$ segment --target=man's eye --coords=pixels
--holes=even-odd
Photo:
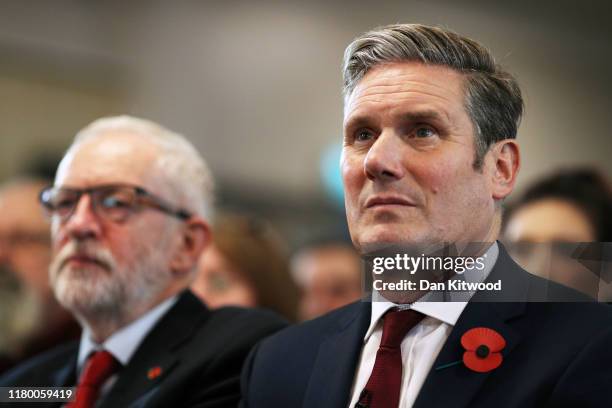
[[[102,202],[102,205],[107,208],[126,208],[130,206],[130,202],[126,200],[124,200],[118,197],[114,197],[110,196],[111,197],[105,197]]]
[[[436,134],[435,130],[429,127],[422,126],[415,129],[415,136],[418,138],[427,138],[435,135]]]
[[[368,141],[372,139],[374,136],[372,132],[368,130],[359,130],[355,135],[355,141],[360,142]]]

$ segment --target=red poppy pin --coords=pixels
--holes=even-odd
[[[435,369],[439,370],[463,363],[468,368],[476,372],[485,373],[493,370],[501,365],[503,358],[501,352],[506,345],[505,339],[496,331],[492,329],[484,327],[476,327],[465,332],[461,338],[461,343],[465,350],[462,360],[442,365]]]
[[[503,359],[501,351],[506,345],[506,341],[499,333],[492,329],[484,327],[479,327],[471,329],[464,333],[461,339],[461,344],[466,350],[463,355],[463,363],[471,370],[482,373],[492,371],[501,365]]]
[[[147,378],[150,380],[152,380],[158,377],[162,374],[162,370],[161,367],[157,366],[150,368],[147,373]]]

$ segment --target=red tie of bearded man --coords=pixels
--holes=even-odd
[[[98,397],[101,388],[105,381],[119,369],[120,363],[116,360],[112,354],[104,350],[92,353],[85,366],[79,379],[76,392],[76,399],[66,406],[69,408],[93,408]]]
[[[407,333],[424,318],[423,314],[413,310],[398,310],[394,309],[386,313],[383,318],[383,330],[381,342],[375,358],[375,363],[370,377],[355,407],[384,408],[398,408],[401,388],[402,368],[401,343]]]

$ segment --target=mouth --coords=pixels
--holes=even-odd
[[[366,201],[365,206],[367,209],[374,208],[387,208],[396,206],[407,207],[415,207],[416,205],[413,201],[401,196],[375,196],[370,198]]]
[[[70,265],[79,267],[95,265],[104,269],[108,269],[108,265],[100,260],[94,257],[84,254],[74,254],[76,255],[69,256],[63,263],[62,267],[66,265]]]

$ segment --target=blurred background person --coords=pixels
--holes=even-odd
[[[198,266],[198,273],[190,289],[212,308],[224,306],[263,307],[276,311],[292,322],[296,320],[297,290],[290,277],[287,251],[281,238],[267,222],[250,216],[234,214],[218,216],[213,226],[213,242],[201,255]]]
[[[609,265],[602,258],[605,243],[612,241],[612,195],[609,181],[599,172],[590,168],[580,168],[559,171],[538,181],[528,188],[519,199],[510,205],[505,217],[504,236],[516,260],[526,269],[532,273],[548,278],[581,291],[596,298],[605,285],[600,278]],[[599,254],[597,260],[588,254]],[[593,243],[587,245],[578,243]]]
[[[48,277],[48,268],[51,254],[49,224],[38,205],[38,193],[49,183],[41,179],[23,177],[6,183],[0,188],[0,372],[4,371],[20,361],[68,340],[78,338],[80,328],[67,311],[58,304],[53,295]]]
[[[299,320],[309,320],[324,314],[330,311],[358,300],[362,295],[361,278],[361,263],[360,258],[352,246],[346,241],[330,239],[326,240],[314,241],[300,248],[292,257],[291,268],[292,275],[301,292],[299,307]]]

